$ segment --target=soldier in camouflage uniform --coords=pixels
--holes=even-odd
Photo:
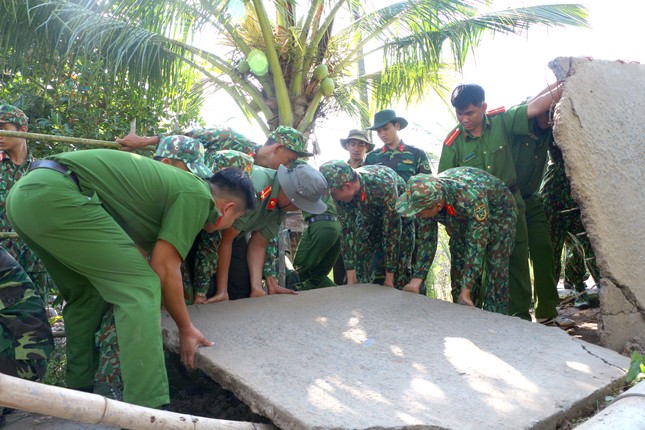
[[[528,241],[524,202],[519,190],[511,146],[514,136],[529,134],[529,120],[547,111],[553,103],[558,101],[561,94],[561,85],[553,88],[532,99],[527,103],[513,107],[508,110],[501,108],[487,112],[484,89],[474,84],[456,86],[452,93],[451,102],[455,109],[459,124],[449,134],[445,140],[440,159],[438,171],[442,172],[448,169],[462,166],[479,168],[503,180],[516,199],[518,210],[515,242],[509,268],[509,287],[511,299],[509,310],[509,314],[531,321],[531,316],[529,312],[532,296],[528,258],[529,260]]]
[[[229,128],[214,128],[196,129],[181,133],[201,141],[206,150],[205,160],[208,165],[214,162],[214,154],[222,150],[235,150],[253,156],[255,165],[272,169],[278,169],[281,165],[286,166],[300,157],[309,157],[314,155],[306,150],[307,140],[303,134],[290,127],[280,126],[269,134],[265,145],[259,145],[242,135]],[[263,275],[273,290],[279,287],[277,280],[277,269],[278,241],[277,237],[271,239],[267,248],[267,258]],[[157,144],[163,135],[147,137],[142,137],[135,134],[130,134],[121,139],[116,139],[117,143],[123,145],[125,149],[133,149]],[[215,294],[215,301],[228,300],[225,290]],[[203,279],[207,273],[195,273]],[[215,250],[206,251],[206,255],[213,254]],[[207,267],[208,264],[198,264],[198,267]]]
[[[398,131],[402,130],[407,127],[408,121],[401,117],[397,117],[395,111],[388,109],[377,112],[374,117],[374,124],[367,130],[375,130],[380,139],[384,143],[383,147],[368,153],[365,161],[365,165],[384,165],[390,167],[406,181],[413,175],[421,173],[432,173],[427,156],[425,152],[411,145],[405,144],[402,139],[398,136]]]
[[[514,241],[514,233],[517,215],[516,205],[512,194],[501,180],[479,169],[466,167],[459,167],[444,171],[435,178],[425,174],[413,176],[408,183],[406,192],[397,200],[397,211],[404,216],[416,216],[422,220],[417,238],[419,245],[413,280],[406,287],[407,291],[418,292],[423,277],[431,266],[437,243],[436,222],[443,223],[450,238],[452,292],[454,301],[461,304],[480,307],[488,311],[507,314],[509,301],[508,282],[508,264]],[[483,279],[482,292],[470,293]]]
[[[570,249],[565,253],[566,268],[565,279],[571,283],[579,294],[574,305],[581,310],[589,307],[589,300],[584,281],[585,269],[584,271],[585,262],[589,272],[597,282],[600,278],[600,272],[597,266],[594,252],[581,219],[580,210],[572,196],[570,184],[566,176],[565,166],[561,151],[552,138],[549,147],[549,154],[550,158],[540,192],[544,198],[545,211],[549,221],[551,238],[553,243],[556,276],[558,280],[561,270],[561,258],[563,247],[567,241]],[[576,243],[572,243],[571,234],[576,238]]]
[[[42,380],[47,370],[47,362],[54,348],[54,343],[50,325],[47,318],[44,303],[37,293],[34,285],[20,265],[16,261],[6,250],[0,248],[0,373],[33,381]],[[0,405],[0,428],[3,422],[3,409]]]
[[[328,183],[332,197],[336,203],[342,230],[341,243],[341,250],[347,271],[347,284],[371,283],[374,277],[373,260],[377,248],[384,249],[385,285],[393,287],[402,288],[406,281],[406,274],[410,264],[411,255],[414,244],[414,229],[403,229],[402,217],[397,214],[395,207],[396,199],[405,191],[405,181],[387,166],[365,166],[354,170],[344,161],[336,160],[322,164],[320,169]],[[406,225],[413,226],[412,222]]]
[[[0,136],[0,229],[5,232],[14,231],[6,215],[6,197],[13,186],[28,169],[34,158],[24,138]],[[49,290],[54,286],[40,259],[27,246],[20,238],[6,238],[0,240],[0,245],[10,253],[24,269],[33,281],[37,292],[41,297],[46,306],[48,302]],[[0,105],[0,129],[5,130],[26,132],[28,128],[28,119],[22,110],[10,105]]]

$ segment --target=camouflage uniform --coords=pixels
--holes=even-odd
[[[32,252],[20,238],[6,238],[0,240],[0,245],[14,257],[27,273],[34,283],[37,293],[42,299],[44,303],[48,303],[49,290],[53,287],[53,283],[44,266],[36,254]],[[26,161],[20,165],[16,165],[5,152],[0,150],[0,231],[12,233],[13,229],[6,215],[6,198],[11,188],[27,171],[34,158],[28,146]],[[28,125],[28,117],[19,109],[10,105],[1,105],[0,110],[0,123],[13,123],[20,128]]]
[[[597,266],[594,252],[581,219],[579,207],[571,195],[571,188],[565,172],[565,166],[561,151],[552,139],[549,146],[550,160],[548,164],[540,192],[543,197],[545,205],[545,211],[549,220],[551,237],[554,249],[554,260],[557,280],[561,271],[560,259],[564,244],[571,240],[569,235],[575,236],[582,249],[576,246],[570,248],[569,256],[576,255],[572,260],[567,260],[567,269],[571,268],[570,273],[566,273],[566,279],[573,284],[577,291],[585,291],[584,276],[585,272],[584,267],[585,262],[590,274],[597,280],[600,279],[600,272]]]
[[[394,283],[397,288],[402,288],[408,280],[411,255],[414,244],[414,224],[410,222],[404,224],[401,216],[396,213],[395,204],[397,198],[405,189],[405,181],[387,166],[365,166],[355,170],[343,161],[332,161],[323,164],[320,168],[331,189],[340,189],[345,183],[354,181],[357,177],[360,184],[360,189],[351,202],[336,202],[341,226],[341,251],[346,270],[356,270],[358,281],[362,283],[371,283],[374,277],[372,262],[376,249],[380,247],[384,249],[384,261],[385,271],[394,273]]]
[[[15,260],[4,249],[0,248],[0,373],[35,381],[44,377],[47,367],[47,362],[54,348],[53,338],[42,299],[36,292],[35,287],[25,272]]]
[[[401,140],[399,145],[392,150],[386,145],[367,154],[364,165],[383,165],[389,167],[403,178],[407,182],[412,175],[423,173],[432,173],[428,159],[425,152],[411,145],[407,145]]]
[[[529,312],[532,295],[528,260],[529,256],[527,231],[524,202],[519,192],[511,145],[512,139],[518,135],[529,135],[527,105],[522,104],[506,110],[502,108],[489,111],[484,117],[482,135],[478,137],[470,135],[460,124],[451,131],[445,140],[440,159],[438,171],[442,172],[450,168],[462,166],[479,168],[503,180],[516,199],[518,211],[514,248],[511,255],[509,269],[509,289],[511,297],[509,314],[531,321],[531,316]]]
[[[547,160],[547,152],[552,136],[551,128],[543,129],[539,127],[537,119],[533,118],[531,122],[531,134],[527,136],[515,136],[512,149],[517,175],[517,181],[520,193],[524,201],[530,259],[532,264],[535,302],[534,311],[536,319],[540,320],[558,317],[557,305],[560,303],[557,288],[558,281],[555,274],[553,245],[551,241],[549,224],[546,216],[542,199],[538,192],[543,178]]]
[[[474,289],[472,296],[476,306],[492,312],[507,314],[509,301],[508,282],[508,264],[514,241],[514,233],[517,215],[516,203],[511,193],[501,180],[479,169],[464,167],[445,170],[435,178],[424,174],[412,177],[405,193],[397,201],[397,212],[411,217],[445,198],[445,204],[442,210],[431,219],[422,220],[418,237],[419,247],[414,276],[420,278],[426,274],[432,262],[436,248],[436,222],[443,223],[450,238],[452,292],[455,303],[462,288]],[[482,282],[482,292],[477,292],[477,287]]]

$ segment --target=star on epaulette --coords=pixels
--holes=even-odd
[[[444,141],[444,145],[450,147],[459,135],[461,131],[462,130],[458,127],[452,131]]]
[[[502,107],[497,108],[489,111],[486,113],[489,117],[490,116],[503,113],[505,112],[505,107],[502,106]]]

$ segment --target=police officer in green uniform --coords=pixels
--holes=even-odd
[[[34,285],[20,265],[4,249],[0,248],[0,373],[33,381],[42,380],[47,370],[47,362],[54,348],[53,337],[42,299],[37,293]],[[2,426],[3,409],[0,405],[0,426]]]
[[[194,368],[194,353],[199,345],[212,345],[191,322],[183,298],[180,265],[200,229],[228,228],[249,207],[253,207],[253,198],[249,180],[239,171],[220,172],[205,181],[191,174],[134,154],[108,150],[87,150],[54,155],[48,159],[32,163],[31,171],[15,185],[8,196],[8,215],[18,233],[41,258],[59,287],[66,302],[64,311],[67,339],[67,361],[66,380],[68,387],[83,389],[92,386],[98,362],[94,335],[109,305],[113,304],[119,345],[125,402],[157,408],[169,402],[167,377],[165,373],[160,323],[161,301],[179,327],[181,358],[186,365]],[[140,250],[151,255],[149,263]]]
[[[402,218],[395,210],[396,199],[405,189],[405,183],[399,175],[387,166],[366,166],[353,170],[345,161],[335,160],[327,162],[320,166],[320,170],[329,184],[331,195],[337,205],[342,232],[341,241],[341,250],[347,271],[347,284],[371,283],[374,276],[372,261],[377,248],[382,248],[384,252],[385,279],[383,285],[402,288],[407,280],[406,276],[414,243],[414,231],[402,232]]]
[[[475,84],[461,84],[454,89],[451,98],[459,123],[448,135],[444,142],[438,171],[442,172],[450,168],[462,166],[479,168],[503,180],[516,199],[518,210],[515,243],[509,266],[510,314],[531,321],[529,310],[532,296],[528,259],[528,240],[524,210],[524,202],[519,191],[511,146],[513,138],[517,135],[529,135],[529,120],[548,110],[553,103],[559,101],[562,87],[558,86],[551,91],[544,92],[527,103],[513,107],[508,110],[502,108],[487,112],[484,89]]]
[[[566,317],[558,315],[557,306],[559,302],[559,296],[557,290],[558,281],[555,270],[553,245],[550,236],[550,231],[541,195],[538,193],[545,169],[549,144],[552,139],[550,119],[551,110],[547,110],[530,121],[530,132],[528,136],[519,135],[514,138],[512,149],[517,173],[517,182],[521,196],[524,200],[528,239],[529,254],[533,270],[534,294],[534,314],[537,322],[547,325],[556,325],[564,329],[571,328],[575,323]]]
[[[223,300],[262,296],[266,294],[262,285],[263,270],[268,242],[277,237],[279,226],[288,211],[302,210],[315,214],[323,213],[326,209],[326,204],[320,199],[327,188],[327,183],[320,173],[307,164],[297,164],[289,167],[281,166],[276,170],[254,165],[251,174],[251,179],[255,193],[255,210],[249,211],[229,228],[224,231],[219,247],[216,279],[217,283],[216,295],[208,299],[207,303]],[[266,279],[268,294],[291,294],[296,293]],[[251,235],[247,242],[247,234]]]
[[[34,158],[24,138],[0,136],[0,229],[5,232],[13,232],[11,224],[6,215],[6,202],[7,194],[13,186],[27,171]],[[5,238],[0,240],[0,245],[14,257],[27,273],[35,285],[37,294],[41,296],[43,301],[47,306],[49,292],[53,285],[50,277],[40,259],[26,245],[20,238]],[[28,118],[23,111],[14,106],[5,104],[0,106],[0,130],[28,132]]]
[[[215,161],[214,157],[217,152],[224,150],[235,150],[253,156],[255,165],[272,169],[278,169],[281,165],[286,166],[300,157],[310,157],[315,154],[307,151],[307,140],[303,134],[291,127],[279,126],[269,134],[264,145],[259,145],[242,135],[229,128],[199,128],[180,133],[199,140],[204,146],[206,151],[205,158],[207,165],[212,165]],[[273,289],[278,287],[277,276],[278,241],[277,237],[271,239],[267,248],[265,265],[263,271],[263,276]],[[124,149],[133,149],[156,144],[166,135],[143,137],[134,134],[130,134],[121,139],[116,139],[117,143],[123,145]],[[218,253],[215,247],[217,237],[201,241],[206,234],[200,234],[197,241],[197,258]],[[195,269],[205,269],[209,272],[198,272],[194,276],[204,279],[211,272],[213,265],[197,261]],[[215,301],[227,300],[226,290],[220,288],[215,295]],[[202,295],[198,302],[206,301]],[[212,284],[217,284],[213,278]]]
[[[458,167],[444,171],[435,178],[426,174],[415,175],[408,181],[406,192],[397,200],[397,211],[404,216],[420,218],[421,223],[417,237],[419,245],[413,280],[403,289],[418,293],[423,279],[432,263],[437,241],[435,221],[444,224],[450,237],[451,270],[453,299],[456,303],[479,307],[492,312],[507,314],[509,301],[508,284],[508,264],[513,245],[517,211],[513,196],[501,180],[479,169],[467,167]],[[470,293],[478,284],[479,279],[486,280],[480,292]]]

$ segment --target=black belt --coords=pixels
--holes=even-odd
[[[43,168],[57,171],[68,177],[80,188],[80,184],[78,178],[74,172],[71,172],[69,168],[58,162],[53,160],[37,160],[31,163],[27,171],[31,171],[37,169]]]
[[[335,216],[323,214],[321,215],[316,215],[305,219],[308,223],[312,223],[318,221],[334,221],[334,222],[338,220],[339,219]]]

